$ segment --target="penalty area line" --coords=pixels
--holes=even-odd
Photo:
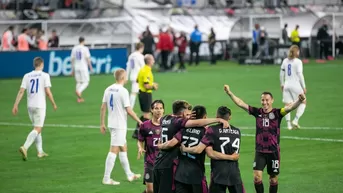
[[[304,137],[290,136],[282,136],[281,134],[281,139],[301,140],[314,141],[332,142],[336,142],[343,143],[343,139],[339,139],[319,138]],[[91,125],[86,125],[58,124],[45,124],[44,127],[51,127],[70,128],[93,128],[91,129],[99,128],[99,126]],[[28,127],[32,127],[32,124],[22,123],[16,123],[4,122],[0,122],[0,125],[9,126],[17,126]],[[242,134],[242,136],[251,137],[255,137],[255,135],[253,134]],[[328,130],[329,127],[315,127],[313,128],[319,130],[320,128],[324,128],[324,130]],[[248,128],[252,129],[254,128],[248,127],[241,127],[243,131]],[[133,128],[128,128],[129,132],[130,131],[136,130]],[[338,129],[343,129],[343,128],[334,128],[331,130]],[[312,127],[306,127],[309,129]]]

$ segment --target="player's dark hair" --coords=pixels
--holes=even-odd
[[[83,37],[79,37],[79,43],[81,43],[85,41],[85,38]]]
[[[217,118],[221,118],[225,120],[229,120],[229,118],[231,115],[231,111],[228,107],[224,106],[220,106],[217,110]]]
[[[153,109],[156,103],[157,104],[162,104],[164,110],[164,102],[161,100],[154,100],[151,104],[150,108]]]
[[[178,100],[176,101],[172,104],[172,106],[173,114],[175,115],[179,115],[181,113],[185,110],[187,109],[190,110],[192,109],[191,103],[190,105],[187,101],[182,100]]]
[[[135,49],[136,50],[140,50],[138,49],[144,48],[144,43],[140,42],[136,44]]]
[[[34,65],[35,68],[41,66],[44,61],[41,57],[35,57],[33,61]]]
[[[14,26],[11,25],[11,27],[10,25],[8,29],[11,31],[15,30],[14,29]]]
[[[273,97],[273,96],[271,92],[266,91],[261,94],[263,95],[270,95],[272,99]]]
[[[200,105],[195,105],[197,106],[194,106],[192,110],[195,114],[196,115],[195,118],[198,119],[203,119],[206,114],[207,116],[207,112],[205,107]]]

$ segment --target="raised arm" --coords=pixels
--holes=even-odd
[[[210,146],[206,148],[206,153],[211,159],[220,160],[230,160],[235,161],[239,159],[239,154],[235,153],[231,155],[224,154],[213,150],[214,149]]]
[[[296,102],[291,104],[292,105],[286,106],[287,107],[281,109],[281,114],[285,115],[290,112],[298,108],[298,106],[306,100],[306,96],[304,94],[301,94],[298,96],[298,100]]]
[[[188,120],[185,125],[186,128],[193,127],[200,127],[215,123],[222,123],[224,128],[227,128],[229,125],[227,121],[220,118],[208,118],[206,119],[200,119],[192,120]]]
[[[224,85],[224,89],[225,91],[229,96],[234,103],[241,108],[246,111],[249,112],[249,105],[248,105],[242,100],[234,95],[232,91],[230,89],[229,85]]]

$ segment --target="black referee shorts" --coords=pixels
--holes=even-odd
[[[140,105],[140,108],[142,112],[149,113],[150,111],[150,106],[152,102],[152,93],[150,93],[139,91],[138,97]]]

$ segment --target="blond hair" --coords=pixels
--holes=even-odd
[[[297,52],[299,51],[299,47],[296,45],[292,45],[289,50],[288,57],[289,59],[293,59],[298,57],[298,53]]]
[[[114,76],[117,81],[119,81],[125,78],[124,74],[125,76],[125,70],[121,68],[117,69],[114,73]]]

